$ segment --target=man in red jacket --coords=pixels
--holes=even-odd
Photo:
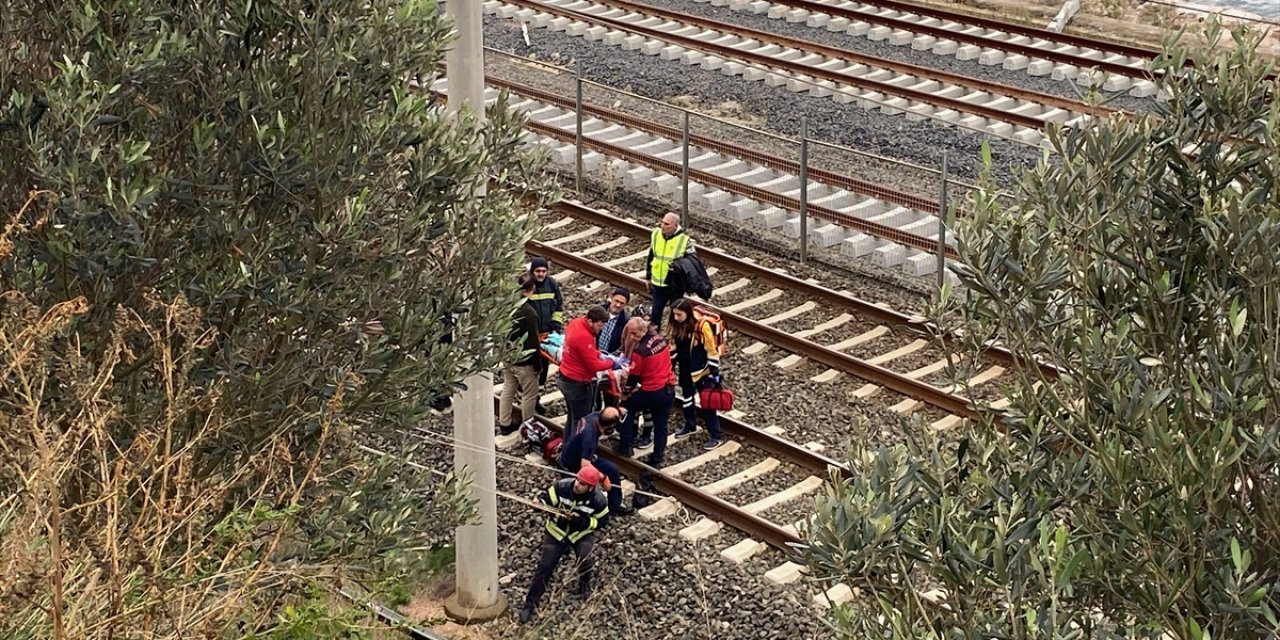
[[[633,318],[624,328],[622,355],[629,358],[628,376],[623,388],[627,413],[621,428],[621,439],[618,454],[632,456],[635,438],[637,416],[643,413],[651,418],[653,433],[653,452],[642,461],[653,467],[662,467],[667,439],[667,426],[674,399],[674,386],[676,381],[672,368],[671,351],[664,337],[643,318]]]
[[[610,317],[603,307],[593,306],[584,317],[574,318],[566,328],[559,372],[559,386],[564,397],[568,415],[565,425],[571,427],[592,410],[593,393],[591,386],[598,372],[621,368],[622,359],[602,355],[597,348],[596,337]]]

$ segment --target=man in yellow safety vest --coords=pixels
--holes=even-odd
[[[646,275],[652,299],[652,304],[650,321],[657,329],[661,328],[663,312],[668,302],[679,295],[672,295],[668,282],[668,278],[673,262],[684,255],[695,253],[694,242],[680,225],[680,216],[675,213],[666,213],[662,219],[659,227],[652,231],[650,249],[646,264]]]

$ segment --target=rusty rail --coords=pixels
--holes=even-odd
[[[882,93],[1034,129],[1043,129],[1046,123],[1043,119],[970,103],[921,91],[774,58],[769,56],[716,45],[692,38],[626,23],[619,20],[547,5],[537,0],[508,0],[509,2],[547,13],[637,34],[730,59],[736,59],[767,67],[778,68],[792,73],[873,90]],[[964,86],[1001,95],[1012,96],[1047,106],[1090,115],[1106,115],[1116,110],[1000,84],[903,63],[888,61],[806,41],[792,39],[765,32],[622,0],[592,0],[646,15],[660,17],[764,42],[913,75],[917,77]]]
[[[937,251],[936,240],[901,231],[895,228],[855,217],[832,209],[809,204],[807,208],[808,214],[814,218],[858,230],[871,235],[932,253]],[[797,211],[801,208],[797,199],[742,184],[715,174],[691,168],[688,173],[691,180],[729,192],[791,211]],[[673,161],[664,160],[612,144],[584,137],[581,142],[583,147],[664,172],[677,175],[681,173],[681,164]],[[577,143],[573,133],[550,125],[529,121],[526,128],[569,144]],[[946,252],[948,257],[958,257],[954,248],[948,246]]]
[[[1091,59],[1074,54],[1042,49],[1026,44],[999,41],[979,35],[911,22],[900,18],[876,15],[808,0],[773,0],[779,3],[835,17],[881,25],[949,40],[995,49],[1085,68],[1096,68],[1105,72],[1149,80],[1153,75],[1145,68]],[[868,4],[884,7],[907,13],[969,24],[986,28],[1084,48],[1150,60],[1159,54],[1155,51],[998,21],[892,0],[863,0]]]
[[[850,374],[947,412],[968,419],[977,419],[983,414],[967,399],[850,355],[829,349],[822,345],[774,328],[739,314],[706,304],[718,312],[740,333],[800,355],[830,368]],[[599,280],[629,287],[636,291],[644,291],[648,288],[643,280],[626,274],[537,241],[531,241],[525,245],[528,250],[551,261]]]
[[[937,213],[940,204],[933,199],[881,187],[871,182],[821,169],[809,167],[808,174],[811,179],[855,193],[929,213]],[[799,176],[799,162],[691,132],[690,144],[704,148],[722,150],[735,157],[776,170]],[[671,139],[680,139],[683,133],[679,128],[665,125],[617,111],[584,103],[582,113]],[[505,88],[520,95],[565,109],[575,109],[575,100],[551,92],[488,75],[485,82],[496,87]]]
[[[790,551],[793,545],[801,542],[799,537],[776,524],[741,509],[735,505],[703,491],[693,485],[666,474],[635,459],[620,455],[608,448],[601,446],[597,450],[600,455],[615,463],[623,475],[634,478],[646,473],[653,478],[655,489],[667,494],[693,509],[708,516],[721,521],[757,540],[784,551]],[[563,425],[544,416],[537,416],[538,421],[556,432],[563,433]]]
[[[920,317],[898,312],[848,294],[842,293],[712,249],[699,247],[698,253],[707,262],[748,276],[757,281],[766,282],[789,291],[797,292],[806,298],[827,303],[837,308],[845,309],[878,322],[904,327],[914,332],[950,343],[955,339],[932,323]],[[557,210],[566,215],[610,227],[638,238],[647,238],[650,232],[648,228],[576,202],[562,201],[556,204]],[[1047,379],[1055,379],[1059,373],[1055,367],[1041,363],[1029,363],[1002,347],[992,345],[984,349],[983,354],[1004,365],[1022,367],[1031,364],[1038,366]]]

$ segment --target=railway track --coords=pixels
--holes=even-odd
[[[855,54],[836,48],[624,0],[491,0],[484,5],[487,12],[512,19],[652,55],[769,84],[861,106],[915,119],[929,119],[1035,145],[1044,142],[1043,130],[1050,122],[1078,126],[1092,117],[1114,113],[1113,109],[917,66]]]
[[[932,276],[937,270],[938,224],[936,201],[819,169],[809,171],[805,206],[810,222],[803,231],[814,246],[835,250],[852,259],[868,257],[882,268],[899,266],[910,276]],[[793,240],[802,234],[799,164],[750,148],[699,135],[690,137],[689,172],[691,206],[730,222],[766,231],[774,230]],[[679,130],[618,111],[584,103],[582,146],[584,171],[620,176],[624,187],[673,198],[680,196],[683,163]],[[559,164],[571,167],[576,161],[578,144],[574,101],[564,96],[489,75],[487,100],[496,100],[498,88],[527,99],[511,104],[529,117],[527,128],[552,149],[552,156]],[[430,89],[440,95],[447,95],[447,78],[433,82]],[[944,243],[947,257],[956,256],[949,234]]]
[[[770,18],[865,38],[966,60],[977,60],[979,64],[1023,71],[1033,76],[1051,76],[1058,80],[1073,80],[1084,86],[1095,86],[1109,92],[1125,91],[1137,98],[1156,96],[1157,89],[1145,65],[1159,53],[1145,48],[983,18],[897,0],[868,0],[864,2],[844,0],[695,0],[740,11],[766,15]]]
[[[806,384],[845,384],[855,388],[856,398],[875,399],[901,416],[920,411],[932,414],[931,428],[944,430],[989,412],[985,401],[974,402],[959,393],[988,385],[1010,366],[1022,366],[1006,351],[993,347],[986,355],[992,364],[959,386],[940,387],[948,363],[940,354],[928,354],[945,337],[923,319],[886,308],[841,291],[702,246],[698,249],[720,284],[713,306],[720,312],[741,345],[743,336],[757,341],[733,353],[726,366],[735,367],[732,360],[776,358],[768,352],[773,347],[790,353],[770,361],[776,376],[792,376],[805,361],[819,365],[820,373],[800,379]],[[648,474],[666,498],[640,511],[642,517],[658,520],[672,516],[681,504],[704,515],[678,533],[689,542],[707,540],[727,525],[748,537],[720,551],[724,558],[741,564],[769,546],[786,551],[799,541],[808,510],[801,500],[819,490],[829,474],[848,474],[848,469],[821,452],[839,442],[820,443],[801,427],[760,429],[745,423],[740,412],[731,412],[721,418],[728,442],[720,448],[679,459],[682,446],[669,439],[672,463],[658,470],[602,447],[602,454],[615,461],[629,479]],[[571,309],[575,298],[586,301],[616,285],[645,291],[639,277],[647,251],[648,227],[576,203],[562,201],[552,212],[563,216],[543,226],[551,237],[527,244],[529,253],[546,257],[561,271],[556,273]],[[787,584],[802,578],[802,567],[786,561],[770,569],[763,578],[774,584]],[[813,604],[820,607],[845,601],[854,595],[847,585],[837,585],[815,596]],[[510,450],[520,447],[519,434],[497,437],[498,448]],[[561,428],[561,420],[552,414],[537,417],[549,427]],[[557,402],[558,392],[542,397],[549,407]],[[623,490],[635,489],[627,481]]]

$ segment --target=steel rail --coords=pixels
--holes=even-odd
[[[718,20],[697,16],[627,0],[590,0],[597,3],[610,5],[638,13],[657,16],[665,19],[790,48],[897,72],[935,81],[965,86],[995,94],[1019,97],[1028,101],[1069,111],[1101,116],[1116,112],[1114,108],[1088,105],[1080,101],[973,77],[879,57],[862,54],[804,39],[794,38]],[[838,73],[834,77],[849,77]]]
[[[776,524],[745,511],[733,504],[703,491],[693,485],[663,473],[658,469],[626,456],[622,456],[608,448],[602,446],[597,449],[598,454],[616,464],[623,475],[639,479],[641,474],[647,474],[653,479],[655,488],[667,494],[693,509],[708,516],[721,521],[757,540],[784,551],[791,551],[794,545],[801,542],[799,537]],[[560,423],[540,415],[536,417],[540,423],[563,435],[563,428]]]
[[[535,0],[502,0],[509,3],[524,6],[538,11],[641,35],[721,57],[740,60],[761,66],[781,69],[791,73],[827,80],[841,84],[854,86],[979,116],[1036,130],[1043,130],[1047,122],[1040,118],[969,103],[959,99],[940,96],[926,92],[778,59],[769,56],[716,45],[691,38],[622,22],[618,20],[552,6]],[[948,82],[971,87],[993,84],[959,76],[954,76],[961,79]],[[1001,88],[1001,95],[1019,96],[1030,93],[1020,89]],[[1087,113],[1099,110],[1083,105],[1075,111]],[[918,75],[941,73],[921,68]],[[852,54],[842,52],[839,57],[852,60]],[[792,41],[787,47],[799,49],[803,48]],[[887,67],[882,61],[877,61],[876,66]],[[788,42],[774,35],[773,40]],[[644,13],[656,13],[647,9]]]
[[[871,182],[821,169],[808,168],[809,176],[820,182],[840,187],[852,192],[928,213],[936,212],[939,206],[938,202],[927,198],[880,187]],[[799,174],[799,162],[698,134],[690,134],[691,144],[704,148],[727,151],[729,155],[773,169],[795,175]],[[682,131],[678,128],[665,125],[621,112],[584,103],[583,108],[584,115],[589,115],[671,139],[681,139]],[[554,93],[508,80],[487,75],[486,82],[532,99],[566,109],[576,108],[574,101]]]
[[[749,276],[753,279],[801,294],[804,298],[825,302],[837,308],[848,310],[878,322],[904,327],[919,334],[939,339],[949,344],[954,342],[954,337],[927,320],[889,309],[866,300],[791,276],[713,249],[699,247],[698,253],[707,263]],[[562,201],[556,204],[556,209],[565,215],[603,225],[639,238],[647,238],[651,229],[576,202]],[[992,345],[985,348],[981,354],[1006,366],[1023,367],[1033,364],[1049,379],[1056,379],[1059,373],[1055,367],[1041,363],[1029,363],[1002,347]]]
[[[769,0],[774,2],[836,17],[887,26],[897,29],[1014,53],[1085,68],[1096,68],[1105,72],[1143,79],[1152,79],[1152,74],[1144,67],[1134,67],[1120,63],[1095,60],[1074,54],[1042,49],[1029,45],[996,40],[982,35],[970,34],[941,27],[916,23],[900,18],[865,13],[852,9],[825,4],[809,0]],[[1079,47],[1085,46],[1107,52],[1096,45],[1109,44],[1098,42],[1083,46],[1068,41],[1066,35],[1046,31],[1035,37],[1045,40],[1062,42]],[[994,26],[978,23],[975,19],[964,14],[956,14],[956,18],[947,18],[956,22],[970,22],[982,27],[1008,32],[1014,32],[1010,24],[998,23]],[[1112,53],[1151,60],[1159,53],[1154,51],[1143,50],[1139,55],[1110,51]],[[876,0],[860,0],[869,4],[886,7],[906,3],[887,3]],[[928,15],[924,8],[913,6],[908,13],[920,15]]]
[[[913,247],[931,253],[936,252],[935,240],[905,232],[889,226],[865,220],[831,209],[810,204],[807,208],[809,215],[822,220],[855,229],[877,237]],[[799,203],[797,199],[745,185],[715,174],[690,168],[689,177],[696,181],[729,192],[791,211],[799,211]],[[606,155],[623,159],[671,174],[680,174],[682,163],[661,159],[612,144],[584,137],[582,141],[583,146]],[[568,144],[576,142],[572,134],[556,127],[537,122],[529,121],[525,127]],[[948,247],[947,256],[958,257],[953,248]]]
[[[705,303],[709,307],[715,310],[742,334],[779,347],[833,369],[844,372],[963,418],[977,419],[984,413],[967,399],[885,368],[769,326],[739,314]],[[530,241],[525,247],[530,251],[567,268],[616,285],[629,286],[634,291],[647,291],[646,283],[641,279],[601,265],[593,261],[537,241]]]
[[[608,143],[585,138],[579,141],[575,135],[559,128],[529,120],[524,127],[569,144],[581,145],[611,156],[617,157],[661,171],[674,174],[681,172],[681,165]],[[807,208],[808,213],[816,218],[855,229],[876,237],[914,247],[932,253],[937,251],[933,240],[884,225],[854,217],[835,210],[810,204]],[[798,200],[767,191],[756,189],[714,174],[691,168],[688,175],[703,183],[762,202],[778,206],[790,211],[799,211]],[[953,247],[947,247],[946,255],[953,258],[958,256]]]
[[[979,26],[985,28],[1086,48],[1134,57],[1154,58],[1159,52],[1150,49],[1078,35],[1050,31],[1046,29],[998,20],[900,0],[858,0],[864,3],[913,14]],[[831,13],[824,4],[823,13]],[[1189,58],[1186,66],[1195,66]],[[782,0],[787,4],[795,4],[789,0]],[[947,38],[956,39],[953,34]],[[870,21],[864,18],[859,20]]]

